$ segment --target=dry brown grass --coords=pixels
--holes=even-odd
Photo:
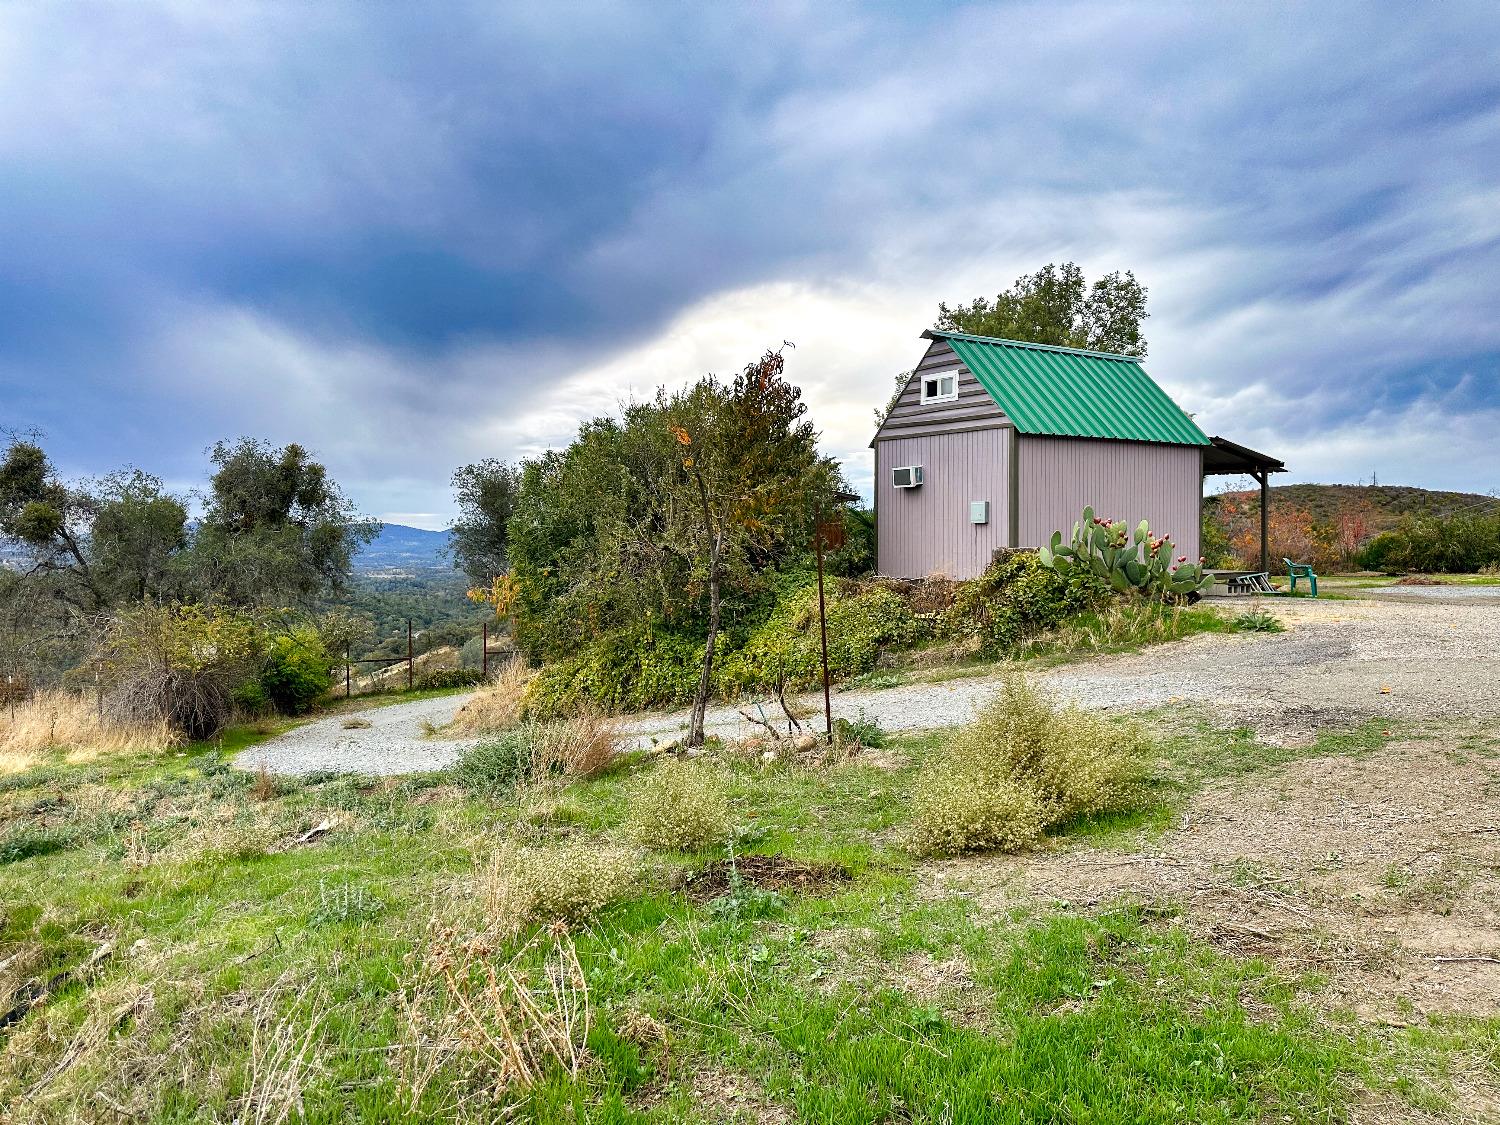
[[[618,734],[614,723],[595,713],[585,713],[568,720],[535,725],[531,741],[531,771],[533,781],[540,782],[550,778],[591,778],[603,772],[613,764],[618,754]]]
[[[245,1088],[235,1120],[237,1125],[281,1125],[295,1115],[300,1117],[303,1107],[303,1089],[314,1065],[313,1051],[321,1023],[321,1017],[303,1024],[295,1013],[309,997],[307,987],[295,994],[288,1005],[282,987],[274,987],[259,998],[253,1010],[250,1048]]]
[[[514,727],[523,717],[525,692],[535,674],[522,659],[517,658],[505,663],[494,676],[490,684],[480,690],[457,712],[449,729],[455,735],[462,736],[498,733]]]
[[[122,724],[101,715],[94,701],[72,693],[61,691],[44,691],[25,702],[16,705],[13,718],[9,707],[0,710],[0,774],[20,772],[35,764],[43,755],[52,750],[67,750],[71,759],[80,760],[103,754],[162,748],[174,744],[178,739],[165,722]]]
[[[204,980],[184,980],[167,968],[173,951],[153,951],[139,943],[76,971],[73,978],[88,985],[79,1010],[71,1005],[45,1005],[14,1029],[0,1056],[0,1120],[18,1125],[87,1125],[163,1119],[175,1099],[196,1098],[205,1119],[247,1125],[280,1125],[301,1115],[304,1088],[320,1068],[316,1053],[329,1005],[326,996],[312,983],[297,984],[289,971],[267,987],[211,996]],[[234,1096],[226,1096],[233,1074],[220,1053],[203,1049],[205,1044],[243,1043],[246,1049],[242,1079]],[[103,971],[124,957],[129,963],[128,976]]]
[[[396,1005],[405,1030],[395,1060],[402,1096],[412,1114],[434,1111],[426,1096],[435,1082],[450,1093],[445,1115],[459,1115],[472,1106],[495,1107],[543,1078],[555,1065],[576,1078],[582,1071],[591,1019],[588,985],[571,939],[563,928],[543,931],[506,960],[498,960],[496,944],[488,937],[462,939],[449,926],[433,925],[418,957],[412,958]],[[548,950],[539,973],[525,966],[539,947]]]

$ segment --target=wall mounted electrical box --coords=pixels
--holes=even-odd
[[[975,500],[970,502],[969,508],[970,522],[976,525],[983,525],[989,523],[989,500]]]

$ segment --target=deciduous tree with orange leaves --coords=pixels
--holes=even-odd
[[[695,578],[700,579],[708,601],[707,632],[701,675],[694,702],[687,744],[701,746],[721,618],[721,589],[726,577],[751,565],[755,555],[809,533],[820,501],[832,494],[838,478],[837,466],[817,453],[815,432],[798,389],[784,379],[784,353],[770,350],[728,382],[709,375],[676,394],[659,393],[657,403],[670,468],[657,479],[663,505],[665,546],[687,559]]]

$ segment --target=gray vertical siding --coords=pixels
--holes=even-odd
[[[957,429],[996,428],[1006,423],[1006,417],[974,375],[960,363],[956,354],[945,341],[933,341],[875,437],[876,442],[889,438],[917,436],[923,434],[952,432]],[[931,375],[955,373],[958,399],[925,405],[920,402],[920,380]]]
[[[1002,427],[949,433],[884,439],[876,441],[877,570],[886,576],[914,578],[935,574],[956,578],[974,577],[986,568],[995,549],[1006,545],[1008,524],[1009,446],[1015,431]],[[922,465],[926,482],[918,489],[896,489],[892,482],[891,469],[908,465]],[[970,524],[969,505],[971,500],[989,500],[989,522],[983,525]]]
[[[1054,531],[1061,531],[1066,539],[1084,507],[1091,505],[1099,516],[1126,520],[1132,525],[1146,518],[1155,534],[1169,533],[1179,553],[1196,561],[1200,553],[1201,451],[1199,447],[1134,442],[1058,438],[1022,435],[1019,446],[1019,546],[1036,547],[1048,541]]]

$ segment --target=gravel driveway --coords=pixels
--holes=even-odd
[[[1091,708],[1144,709],[1177,700],[1209,703],[1218,723],[1254,726],[1265,737],[1289,742],[1308,736],[1320,727],[1356,723],[1370,717],[1500,717],[1500,588],[1489,598],[1468,587],[1448,598],[1425,592],[1413,598],[1384,597],[1357,601],[1268,600],[1260,604],[1282,619],[1288,631],[1278,634],[1201,635],[1139,653],[1096,658],[1048,670],[1042,677],[1058,694]],[[454,760],[470,742],[424,739],[422,722],[441,726],[468,697],[453,696],[367,710],[368,729],[343,730],[344,715],[312,722],[242,753],[239,766],[291,774],[327,770],[391,775],[438,768]],[[871,717],[887,730],[914,730],[961,724],[995,693],[997,678],[989,676],[836,693],[834,715]],[[687,725],[686,711],[633,717],[622,722],[622,732],[639,746],[678,737]],[[740,737],[754,730],[733,708],[714,708],[707,715],[710,732]],[[1225,603],[1237,611],[1252,606],[1246,598]],[[808,696],[803,702],[821,710],[821,696]]]
[[[437,769],[450,765],[473,740],[440,740],[426,738],[424,723],[437,728],[451,721],[456,710],[470,697],[467,693],[380,706],[311,721],[242,752],[234,763],[242,769],[257,770],[263,767],[274,774],[306,774],[328,771],[383,775],[405,774]],[[344,723],[354,719],[368,721],[370,727],[346,729]]]

